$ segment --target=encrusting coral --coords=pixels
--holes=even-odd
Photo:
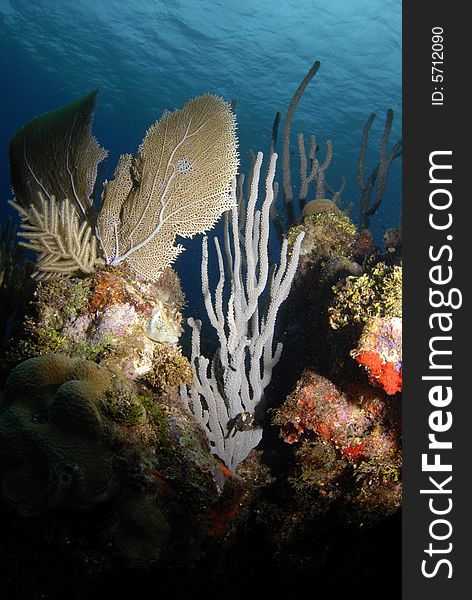
[[[402,390],[402,319],[397,317],[373,317],[367,321],[357,347],[351,353],[358,363],[364,366],[368,371],[370,381],[381,385],[387,394],[394,394]]]
[[[118,272],[103,270],[88,278],[68,278],[40,283],[35,293],[35,301],[25,322],[25,334],[10,351],[12,362],[53,352],[59,352],[118,367],[126,377],[132,380],[148,377],[159,387],[166,387],[161,379],[170,380],[176,385],[189,382],[190,367],[177,344],[182,331],[182,309],[184,298],[178,277],[172,269],[167,268],[156,283],[144,281],[133,276],[125,268]]]
[[[365,368],[371,382],[382,387],[389,394],[394,394],[402,390],[402,264],[391,264],[381,261],[372,264],[364,273],[358,276],[350,276],[335,285],[333,300],[328,310],[330,327],[334,330],[341,330],[341,335],[346,339],[353,332],[359,332],[357,341],[353,339],[350,355]]]
[[[301,249],[301,257],[310,255],[311,261],[322,262],[334,256],[350,256],[352,246],[356,240],[357,230],[355,226],[346,214],[338,210],[336,206],[329,201],[329,205],[319,206],[307,204],[308,210],[300,225],[296,225],[290,229],[288,235],[289,243],[295,240],[300,231],[304,231],[305,235]]]
[[[327,379],[311,371],[305,371],[295,389],[282,406],[275,412],[274,423],[280,426],[284,442],[296,445],[296,462],[292,480],[295,490],[303,496],[309,493],[321,512],[325,512],[333,501],[343,504],[342,512],[349,518],[375,520],[398,509],[401,501],[401,483],[400,414],[397,402],[392,404],[382,393],[364,385],[349,385],[344,392]]]
[[[351,323],[365,323],[372,317],[402,317],[402,265],[388,265],[383,262],[377,262],[363,274],[357,277],[348,277],[345,281],[340,281],[336,287],[333,302],[329,309],[330,324],[333,329],[337,329]]]

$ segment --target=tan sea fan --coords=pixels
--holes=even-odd
[[[97,233],[108,264],[115,265],[126,260],[137,273],[148,279],[157,279],[161,271],[174,261],[183,248],[174,244],[176,236],[189,237],[212,228],[223,212],[234,206],[230,194],[230,184],[237,171],[238,159],[235,118],[230,107],[223,99],[210,93],[188,101],[182,109],[164,113],[161,119],[148,130],[136,156],[122,155],[116,169],[114,180],[105,184],[97,227]]]

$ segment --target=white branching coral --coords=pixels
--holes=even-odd
[[[17,235],[28,241],[21,241],[20,245],[38,253],[36,269],[32,276],[43,281],[61,274],[93,273],[98,265],[103,265],[104,261],[99,258],[97,241],[87,221],[81,221],[74,205],[66,198],[59,203],[54,196],[46,196],[38,191],[40,203],[36,205],[32,204],[27,210],[13,201],[8,201],[19,213],[22,220],[20,230]]]
[[[282,350],[282,344],[273,345],[276,319],[279,308],[288,296],[298,263],[300,247],[305,232],[300,233],[293,244],[289,258],[287,239],[283,241],[279,266],[269,273],[269,240],[270,210],[274,197],[273,186],[277,155],[272,153],[266,181],[266,193],[261,209],[257,211],[258,188],[263,155],[259,153],[253,167],[249,198],[246,207],[244,232],[240,232],[237,202],[231,211],[225,232],[226,270],[218,238],[214,240],[218,259],[219,279],[213,298],[209,283],[207,238],[203,239],[201,273],[203,294],[208,317],[217,334],[220,346],[211,361],[200,354],[201,322],[193,319],[187,320],[192,329],[192,367],[194,371],[194,385],[189,389],[182,385],[180,392],[182,400],[187,403],[206,434],[212,451],[233,471],[238,465],[261,440],[263,432],[254,412],[261,407],[265,389],[271,380],[272,370],[279,360]],[[229,296],[224,309],[225,270],[229,281]],[[242,191],[233,179],[232,195],[234,200]],[[238,204],[244,206],[244,199],[238,196]],[[266,300],[267,308],[262,310]]]
[[[156,279],[161,271],[172,263],[183,249],[181,245],[174,245],[176,236],[189,237],[212,228],[223,212],[233,207],[233,201],[229,193],[231,180],[237,172],[238,159],[234,117],[229,105],[220,98],[207,94],[187,102],[183,109],[165,113],[161,119],[149,129],[136,156],[122,155],[117,167],[114,180],[105,184],[102,205],[97,230],[108,264],[118,264],[125,260],[140,274],[149,279]]]

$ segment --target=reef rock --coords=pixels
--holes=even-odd
[[[103,270],[86,279],[72,278],[56,279],[40,284],[36,291],[33,312],[25,322],[25,334],[19,344],[18,354],[20,359],[51,353],[63,353],[118,367],[129,380],[139,380],[149,375],[155,378],[155,360],[162,362],[162,348],[166,348],[166,355],[181,355],[177,344],[183,330],[181,310],[185,299],[177,275],[169,267],[155,283],[138,279],[123,269]],[[186,383],[187,376],[177,383]]]
[[[358,345],[350,354],[368,370],[370,382],[381,385],[387,394],[394,394],[401,391],[402,387],[402,320],[397,317],[372,318],[368,321],[364,329]]]
[[[391,402],[383,392],[364,384],[347,383],[343,389],[312,370],[307,370],[281,408],[275,412],[274,423],[280,427],[280,434],[286,443],[293,445],[295,452],[295,468],[291,478],[296,493],[316,499],[321,513],[335,500],[343,506],[341,512],[350,520],[367,518],[373,520],[396,511],[401,504],[401,456],[400,409],[397,402]]]

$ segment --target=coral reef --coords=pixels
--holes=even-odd
[[[106,564],[131,569],[147,569],[156,564],[184,564],[215,543],[231,539],[237,530],[236,523],[246,519],[257,491],[230,472],[210,454],[208,442],[186,406],[179,402],[178,387],[193,384],[192,368],[177,343],[181,333],[181,312],[185,301],[177,274],[168,267],[157,282],[145,281],[121,265],[83,278],[67,277],[39,282],[20,336],[12,342],[6,356],[13,367],[0,403],[0,521],[9,515],[34,517],[37,540],[55,540],[56,546],[64,535],[79,543],[85,563],[75,566],[81,578],[93,562],[96,568],[93,577],[103,574]],[[79,532],[74,527],[82,512],[87,510],[91,524]],[[183,551],[189,534],[195,542]],[[29,537],[22,520],[18,527]],[[24,553],[22,543],[13,552]],[[57,513],[58,508],[69,512]]]
[[[131,379],[138,379],[149,375],[155,380],[158,375],[154,368],[157,363],[162,373],[166,372],[165,355],[173,365],[172,369],[174,382],[183,383],[188,381],[188,363],[185,364],[176,345],[182,331],[181,323],[184,298],[177,275],[169,267],[155,284],[135,278],[127,269],[103,270],[88,278],[66,278],[40,283],[35,293],[36,301],[25,323],[25,334],[11,353],[19,360],[52,352],[59,352],[117,366]],[[176,366],[180,363],[185,373],[180,380],[175,374]]]
[[[285,399],[273,413],[273,421],[288,450],[287,461],[283,472],[293,491],[282,494],[275,504],[267,505],[264,520],[280,553],[296,557],[298,545],[307,548],[302,541],[310,530],[315,535],[331,517],[350,526],[373,526],[396,514],[401,504],[401,405],[398,398],[401,387],[401,337],[402,291],[401,238],[393,230],[384,238],[384,252],[375,245],[371,232],[365,228],[359,231],[347,214],[331,201],[319,199],[306,203],[300,222],[289,229],[289,241],[300,231],[305,231],[299,266],[288,302],[282,314],[285,352],[281,360],[285,378],[278,382],[277,394]]]
[[[190,532],[203,548],[206,540],[224,535],[222,529],[211,523],[224,518],[228,526],[236,515],[235,504],[237,498],[239,508],[253,501],[249,490],[236,478],[226,491],[226,481],[235,478],[212,457],[199,428],[186,409],[178,403],[176,393],[158,396],[149,388],[138,386],[123,375],[119,369],[105,367],[81,358],[71,358],[62,354],[50,354],[21,362],[10,374],[0,404],[0,520],[6,514],[52,519],[61,527],[68,527],[84,510],[96,525],[81,534],[89,556],[99,555],[130,568],[148,566],[162,560],[173,560],[173,552],[182,553],[184,541]],[[56,533],[45,530],[40,534],[55,537]],[[66,513],[53,512],[58,508],[67,509]],[[189,548],[187,554],[192,555],[195,549]],[[75,539],[78,533],[68,532]]]
[[[99,214],[95,212],[98,166],[106,155],[91,133],[95,93],[31,121],[13,138],[10,150],[16,210],[20,213],[22,245],[38,253],[35,275],[38,282],[28,304],[20,289],[30,268],[20,261],[8,227],[2,233],[0,249],[0,317],[6,315],[0,369],[8,377],[0,399],[0,526],[7,537],[0,544],[0,562],[13,574],[19,563],[29,574],[28,581],[14,581],[24,598],[37,586],[43,597],[66,597],[71,580],[77,587],[77,597],[87,597],[103,581],[103,596],[111,596],[125,578],[152,584],[171,581],[178,596],[182,581],[199,582],[203,591],[231,576],[236,582],[262,578],[261,556],[293,585],[300,574],[322,572],[336,536],[338,548],[355,552],[345,536],[355,540],[392,519],[401,504],[401,462],[402,302],[401,231],[388,229],[380,249],[366,225],[381,201],[390,165],[401,151],[401,143],[386,151],[393,115],[388,112],[379,163],[367,180],[364,175],[370,117],[362,136],[358,178],[363,200],[361,229],[340,205],[345,179],[336,192],[326,179],[333,156],[332,141],[323,142],[324,156],[313,135],[306,149],[303,134],[299,134],[300,190],[291,187],[290,132],[295,107],[320,65],[316,61],[294,95],[287,114],[284,133],[283,180],[286,219],[274,217],[277,195],[275,146],[280,115],[275,119],[263,201],[258,200],[262,155],[252,153],[252,169],[245,188],[243,175],[235,179],[238,159],[233,106],[210,94],[192,100],[151,127],[135,155],[121,156],[113,181],[105,182]],[[217,283],[213,289],[207,237],[202,242],[201,282],[205,308],[215,336],[202,337],[202,323],[193,318],[190,359],[180,345],[185,300],[177,274],[169,265],[183,249],[174,240],[210,229],[225,210],[222,245],[216,237]],[[270,264],[269,221],[272,215],[281,243],[280,264]]]
[[[386,396],[364,385],[349,385],[344,392],[327,379],[312,371],[306,371],[291,394],[279,410],[275,412],[274,423],[281,428],[281,435],[286,443],[297,445],[294,472],[291,477],[294,489],[304,494],[309,490],[322,510],[326,511],[333,500],[343,505],[340,510],[348,520],[374,520],[398,510],[401,500],[401,490],[400,417],[398,405],[390,402]]]

